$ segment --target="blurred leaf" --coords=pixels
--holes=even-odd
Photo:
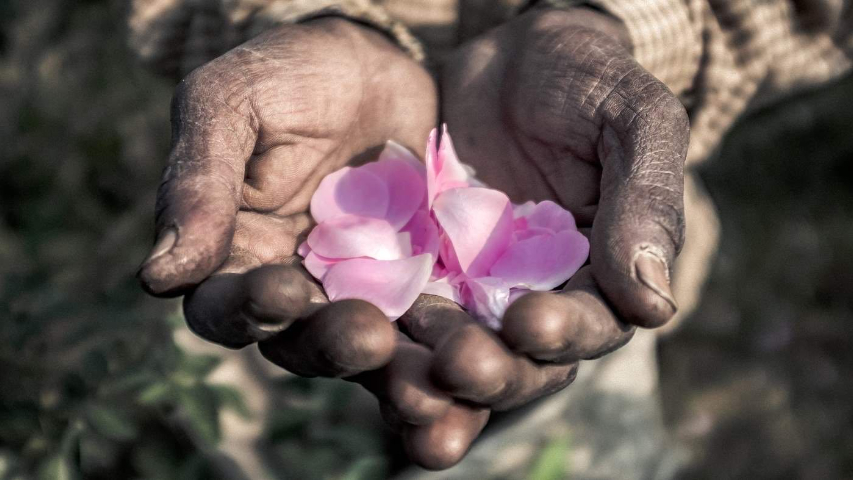
[[[34,407],[30,405],[25,405],[14,407],[4,407],[0,412],[0,441],[11,443],[22,443],[26,441],[32,433],[39,428],[38,410]]]
[[[159,405],[172,398],[173,393],[171,385],[165,382],[159,382],[151,385],[145,389],[138,395],[137,399],[139,403],[150,406]]]
[[[201,379],[205,377],[217,367],[221,362],[221,358],[213,355],[191,355],[187,354],[182,358],[181,365],[181,370],[189,374],[196,379]]]
[[[39,470],[38,475],[38,480],[76,480],[78,477],[76,473],[72,469],[69,461],[61,455],[58,454],[51,457],[45,462],[44,462]]]
[[[205,459],[200,455],[196,454],[185,460],[176,473],[176,478],[183,480],[208,480],[210,477],[210,473]]]
[[[273,443],[275,443],[286,440],[298,434],[299,430],[309,425],[312,419],[316,417],[317,413],[309,410],[290,407],[292,408],[284,408],[275,412],[269,421],[267,429],[268,430],[267,437]]]
[[[375,432],[352,426],[345,424],[341,424],[325,428],[312,430],[312,440],[318,441],[322,441],[333,444],[337,450],[352,454],[357,457],[380,453],[384,450],[384,445],[380,436]]]
[[[81,471],[85,476],[92,472],[106,470],[114,466],[118,458],[119,446],[114,442],[94,433],[84,433],[80,439],[80,459]]]
[[[533,468],[529,476],[529,480],[565,480],[569,478],[567,468],[567,455],[569,451],[569,442],[567,438],[561,438],[552,441],[546,446],[534,463]]]
[[[176,473],[179,468],[179,452],[175,451],[170,445],[153,438],[149,438],[144,440],[137,446],[133,450],[131,454],[131,461],[134,467],[140,474],[142,478],[151,479],[170,479],[177,478]]]
[[[388,470],[388,460],[382,456],[369,456],[360,459],[353,463],[340,480],[377,480],[387,478]]]
[[[0,480],[16,480],[22,477],[18,470],[19,461],[16,455],[12,451],[4,450],[0,450]]]
[[[92,405],[87,410],[86,415],[88,422],[97,432],[111,439],[122,441],[129,440],[135,437],[138,432],[137,427],[133,421],[122,411],[113,407],[105,405]]]
[[[151,372],[145,371],[135,372],[117,379],[113,382],[102,386],[100,392],[105,395],[109,395],[121,393],[138,388],[151,383],[157,379],[158,377]]]
[[[165,321],[172,329],[176,329],[183,328],[187,325],[183,314],[182,309],[178,308],[170,314],[166,316]]]
[[[106,377],[108,373],[108,363],[105,355],[101,352],[93,350],[86,354],[86,355],[83,359],[83,373],[87,382],[91,384],[96,384]]]
[[[246,404],[242,394],[236,389],[232,387],[224,385],[217,385],[213,384],[209,386],[214,392],[221,406],[233,410],[244,419],[248,420],[252,418],[252,413]]]
[[[191,426],[203,441],[210,444],[216,444],[220,438],[220,429],[217,404],[216,399],[208,387],[203,386],[182,389],[179,393],[179,403]]]

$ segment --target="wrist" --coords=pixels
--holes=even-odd
[[[604,35],[612,38],[628,51],[633,53],[633,43],[627,26],[618,18],[604,11],[594,7],[584,5],[569,7],[559,7],[550,2],[539,2],[526,15],[536,16],[536,27],[541,28],[583,28],[597,31]]]

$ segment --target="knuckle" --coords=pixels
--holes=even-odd
[[[440,377],[457,387],[488,394],[501,390],[505,385],[506,381],[505,377],[509,366],[506,361],[509,357],[495,347],[486,334],[481,331],[479,326],[470,325],[460,329],[449,342],[445,343],[439,350],[436,357],[436,366]]]

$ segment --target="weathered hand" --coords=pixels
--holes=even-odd
[[[574,213],[579,225],[591,233],[591,259],[559,293],[533,293],[519,300],[507,311],[498,335],[477,324],[455,304],[425,295],[399,322],[402,331],[431,349],[426,377],[459,405],[481,405],[424,421],[427,409],[414,416],[408,409],[416,400],[389,402],[390,417],[402,417],[411,455],[423,465],[443,469],[459,460],[482,427],[490,409],[509,409],[565,387],[573,381],[579,360],[597,358],[628,343],[636,326],[657,328],[673,316],[677,308],[669,287],[669,270],[683,242],[682,168],[689,139],[689,125],[683,106],[667,88],[633,60],[625,28],[607,15],[587,9],[532,11],[460,48],[443,66],[441,79],[442,109],[461,159],[475,167],[481,180],[508,193],[515,202],[552,199]],[[405,391],[435,409],[435,391],[411,388]],[[442,448],[436,441],[450,438]]]
[[[183,309],[191,329],[212,341],[235,349],[258,341],[264,354],[279,365],[302,375],[345,376],[382,366],[390,360],[396,341],[393,327],[379,310],[364,302],[348,301],[327,305],[322,291],[301,268],[294,249],[313,224],[308,212],[309,200],[323,176],[349,163],[367,160],[378,153],[387,139],[394,139],[416,151],[424,151],[428,132],[436,123],[437,100],[433,80],[425,70],[375,30],[341,19],[329,18],[282,27],[264,33],[193,72],[178,87],[173,100],[173,144],[158,196],[156,212],[157,242],[138,275],[145,290],[157,296],[186,295]]]

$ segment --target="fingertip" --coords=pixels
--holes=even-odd
[[[491,333],[486,331],[484,327],[476,324],[471,324],[460,328],[438,346],[435,351],[431,371],[431,375],[437,385],[457,397],[481,403],[490,403],[498,399],[511,385],[514,368],[512,356]]]
[[[593,263],[593,273],[603,292],[624,321],[643,328],[656,328],[665,324],[677,313],[678,307],[670,286],[670,276],[666,262],[658,255],[645,251],[640,251],[634,257],[633,263],[626,273],[620,269]]]
[[[238,274],[221,274],[210,278],[191,291],[184,297],[183,304],[184,317],[188,327],[192,332],[208,341],[233,349],[239,349],[264,338],[269,335],[258,330],[242,316],[238,314],[244,298],[243,287],[243,276]]]
[[[209,277],[227,258],[233,234],[233,221],[216,229],[202,227],[193,224],[194,228],[169,227],[161,232],[151,252],[141,265],[136,276],[143,290],[153,296],[167,298],[183,295]],[[192,231],[204,231],[201,235]]]
[[[487,422],[489,415],[489,410],[473,408],[458,404],[453,404],[446,415],[439,420],[427,426],[409,426],[404,429],[404,446],[411,460],[423,468],[434,471],[447,469],[457,464],[467,453],[471,445]]]
[[[345,377],[380,368],[391,361],[397,344],[396,331],[388,319],[378,308],[367,302],[359,300],[342,300],[323,307],[307,318],[295,322],[287,329],[274,337],[259,344],[261,352],[268,360],[296,374],[303,376]]]
[[[514,351],[526,354],[536,359],[545,360],[556,354],[563,352],[567,346],[567,339],[573,338],[576,325],[572,320],[572,308],[567,299],[551,292],[533,292],[520,298],[509,307],[504,317],[502,329],[499,334],[506,344]]]
[[[353,299],[335,302],[319,311],[319,316],[313,322],[322,326],[322,334],[318,335],[318,344],[321,349],[325,347],[330,361],[361,371],[371,370],[382,367],[391,361],[397,344],[397,332],[385,314],[375,306],[366,301]]]
[[[283,330],[298,318],[306,316],[311,313],[312,300],[316,286],[300,269],[291,266],[279,265],[265,265],[248,272],[245,277],[246,298],[243,309],[248,316],[256,321],[261,328],[265,327],[276,330]]]

